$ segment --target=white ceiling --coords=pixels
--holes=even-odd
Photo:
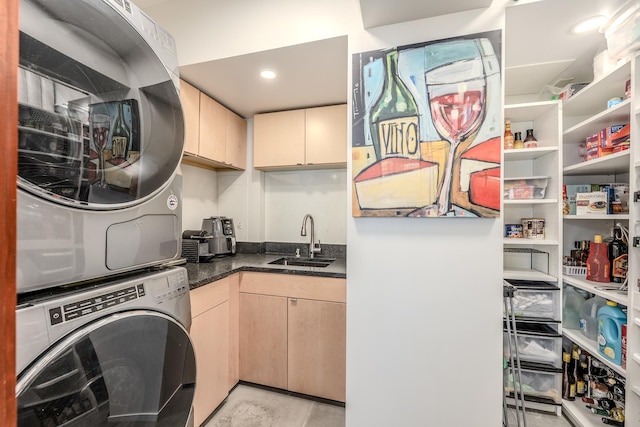
[[[623,4],[624,0],[375,0],[359,0],[364,28],[487,7],[493,2],[504,3],[506,8],[505,41],[505,95],[539,94],[548,98],[547,87],[555,83],[591,81],[592,77],[592,63],[594,54],[606,46],[604,35],[597,32],[584,35],[573,35],[570,30],[580,19],[600,14],[610,15]],[[180,76],[246,119],[257,113],[347,102],[348,89],[347,68],[348,55],[347,36],[325,40],[180,67]],[[278,79],[266,81],[257,77],[257,69],[271,68],[279,71]],[[178,0],[134,0],[143,9]],[[189,2],[182,0],[184,7],[189,7]]]

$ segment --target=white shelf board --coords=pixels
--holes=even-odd
[[[542,147],[528,148],[518,149],[504,150],[504,160],[507,161],[534,160],[541,157],[554,152],[558,152],[559,148],[556,146],[551,147]]]
[[[622,368],[622,367],[611,362],[599,354],[597,342],[589,339],[584,336],[580,331],[571,329],[563,328],[563,335],[582,348],[586,350],[600,361],[612,369],[619,374],[626,378],[626,370]]]
[[[545,281],[557,283],[558,279],[557,278],[548,274],[536,270],[528,269],[524,269],[511,268],[503,270],[503,278],[509,280],[522,280]]]
[[[508,238],[504,237],[503,240],[503,245],[512,245],[521,246],[536,245],[551,246],[555,246],[559,245],[559,241],[556,239],[538,239],[516,238]]]
[[[625,82],[630,78],[631,70],[631,62],[627,60],[615,68],[609,73],[594,81],[563,103],[563,112],[565,116],[581,116],[594,115],[606,108],[606,101],[614,96],[624,96]]]
[[[522,103],[506,105],[504,107],[504,112],[505,120],[511,120],[512,123],[527,121],[534,121],[541,115],[557,107],[560,101],[554,100],[552,101],[546,101],[527,103]]]
[[[630,150],[626,150],[621,152],[616,153],[603,157],[571,165],[563,168],[563,174],[567,176],[572,175],[588,175],[601,174],[606,175],[618,173],[626,173],[629,171],[630,161]]]
[[[600,296],[604,298],[625,306],[629,306],[629,298],[626,292],[625,293],[618,291],[602,289],[608,284],[596,282],[586,280],[586,279],[575,276],[563,275],[562,280],[566,283]]]
[[[601,416],[592,413],[581,400],[569,401],[563,400],[562,406],[564,414],[578,427],[595,427],[604,426],[601,422]]]
[[[588,137],[611,125],[628,124],[630,119],[631,103],[631,98],[626,100],[587,119],[566,130],[563,135],[563,140],[565,144],[570,143],[582,143]]]
[[[504,205],[523,205],[546,204],[554,204],[558,203],[558,199],[513,199],[515,200],[508,199],[504,199]]]
[[[563,218],[565,220],[572,220],[570,221],[577,220],[629,220],[629,214],[589,214],[587,215],[564,215]]]

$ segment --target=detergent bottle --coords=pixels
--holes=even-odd
[[[598,352],[608,360],[618,365],[622,365],[622,325],[625,325],[627,321],[627,314],[620,308],[616,302],[611,301],[607,301],[607,304],[598,310]]]

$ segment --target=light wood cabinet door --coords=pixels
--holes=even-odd
[[[247,129],[246,120],[229,110],[227,110],[227,130],[226,163],[234,167],[241,169],[245,169],[246,165],[246,149]]]
[[[244,293],[240,293],[239,349],[240,363],[240,380],[283,389],[287,389],[287,298],[274,296]]]
[[[330,302],[290,298],[288,302],[288,390],[343,402],[345,401],[346,355],[346,304]]]
[[[182,80],[180,80],[180,98],[182,106],[185,123],[185,128],[184,151],[191,154],[197,155],[199,152],[199,126],[200,120],[199,115],[200,91],[194,87]]]
[[[305,163],[305,110],[292,110],[288,111],[254,115],[254,164],[255,168],[266,167],[277,167],[301,165]]]
[[[227,117],[227,109],[217,102],[203,93],[200,94],[200,123],[199,146],[199,155],[208,159],[223,163],[226,159]]]
[[[229,387],[229,302],[225,301],[197,316],[192,321],[190,333],[193,342],[196,360],[196,386],[194,398],[194,422],[197,427],[209,416],[228,395]]]
[[[306,164],[310,165],[331,164],[346,164],[347,160],[347,113],[346,104],[339,105],[313,108],[306,109],[306,126],[305,131],[306,139]]]

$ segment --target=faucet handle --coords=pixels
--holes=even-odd
[[[321,250],[320,240],[319,239],[317,245],[315,242],[313,245],[313,252],[321,252],[322,248]]]

